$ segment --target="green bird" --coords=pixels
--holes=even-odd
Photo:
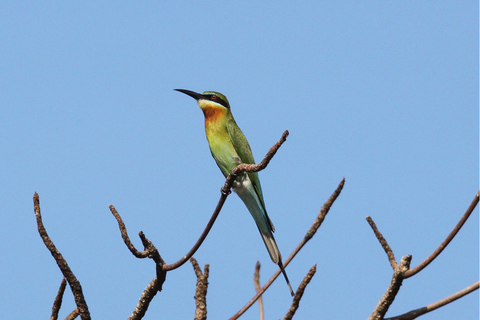
[[[223,94],[212,91],[206,91],[201,94],[192,91],[181,89],[174,89],[185,94],[195,99],[202,110],[205,118],[205,130],[211,153],[222,173],[226,177],[230,174],[233,168],[242,163],[249,164],[255,163],[249,143],[233,118],[228,100]],[[283,266],[281,254],[272,233],[275,229],[267,214],[259,178],[257,172],[250,172],[239,175],[233,184],[232,188],[242,200],[248,209],[255,221],[266,247],[273,262],[279,266],[289,287],[292,296],[294,295],[293,291]]]

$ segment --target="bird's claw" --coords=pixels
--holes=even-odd
[[[221,193],[226,196],[230,194],[231,194],[231,189],[229,188],[222,187],[221,189]]]

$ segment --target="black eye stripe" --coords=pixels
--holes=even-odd
[[[223,106],[228,109],[229,107],[226,101],[225,101],[218,96],[214,94],[210,94],[205,97],[209,98],[207,99],[213,101],[222,105]]]

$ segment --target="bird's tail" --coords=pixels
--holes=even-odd
[[[277,264],[281,262],[281,254],[271,231],[267,230],[262,230],[258,228],[272,261],[276,264]]]
[[[279,267],[283,275],[290,290],[291,295],[294,296],[294,292],[292,288],[289,280],[283,265],[281,254],[271,231],[265,232],[263,231],[259,228],[260,233],[267,249],[273,262],[277,264]]]
[[[273,227],[269,219],[261,199],[257,192],[255,190],[248,176],[249,175],[244,175],[244,179],[240,182],[234,185],[234,190],[239,196],[245,204],[255,221],[258,229],[261,235],[265,245],[273,262],[279,266],[289,287],[292,297],[294,294],[286,273],[284,269],[280,252],[272,233]]]

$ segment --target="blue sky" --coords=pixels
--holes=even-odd
[[[258,162],[287,128],[291,134],[267,169],[260,174],[266,205],[277,231],[276,238],[284,257],[298,244],[321,207],[344,176],[347,184],[318,233],[286,270],[295,288],[312,265],[317,264],[317,272],[303,298],[296,319],[366,319],[389,285],[392,272],[386,257],[364,218],[370,214],[398,257],[413,254],[412,267],[429,255],[453,228],[478,191],[479,161],[478,1],[443,1],[361,2],[353,1],[256,3],[186,2],[165,3],[116,1],[36,2],[4,1],[0,4],[0,104],[2,109],[0,179],[1,226],[0,247],[0,319],[47,319],[62,275],[37,233],[31,197],[38,191],[46,229],[81,282],[93,319],[127,319],[144,288],[155,274],[152,262],[134,258],[124,245],[108,206],[112,203],[121,214],[136,246],[141,245],[136,235],[142,229],[169,264],[177,260],[190,249],[216,206],[224,180],[210,155],[203,127],[203,115],[194,100],[172,89],[215,90],[227,95],[237,122],[246,135]],[[249,213],[237,196],[231,195],[207,240],[195,256],[200,264],[211,264],[207,302],[209,319],[224,319],[234,314],[254,293],[252,278],[256,260],[261,261],[263,282],[275,271]],[[442,255],[418,275],[405,281],[387,316],[394,316],[443,298],[479,280],[478,210]],[[156,296],[145,319],[192,319],[195,276],[190,264],[168,274],[163,292]],[[478,319],[478,292],[426,316],[421,319]],[[283,317],[291,301],[285,282],[279,278],[264,296],[267,320]],[[65,295],[61,316],[65,317],[74,307],[71,292]],[[258,306],[253,306],[244,319],[258,319]]]

